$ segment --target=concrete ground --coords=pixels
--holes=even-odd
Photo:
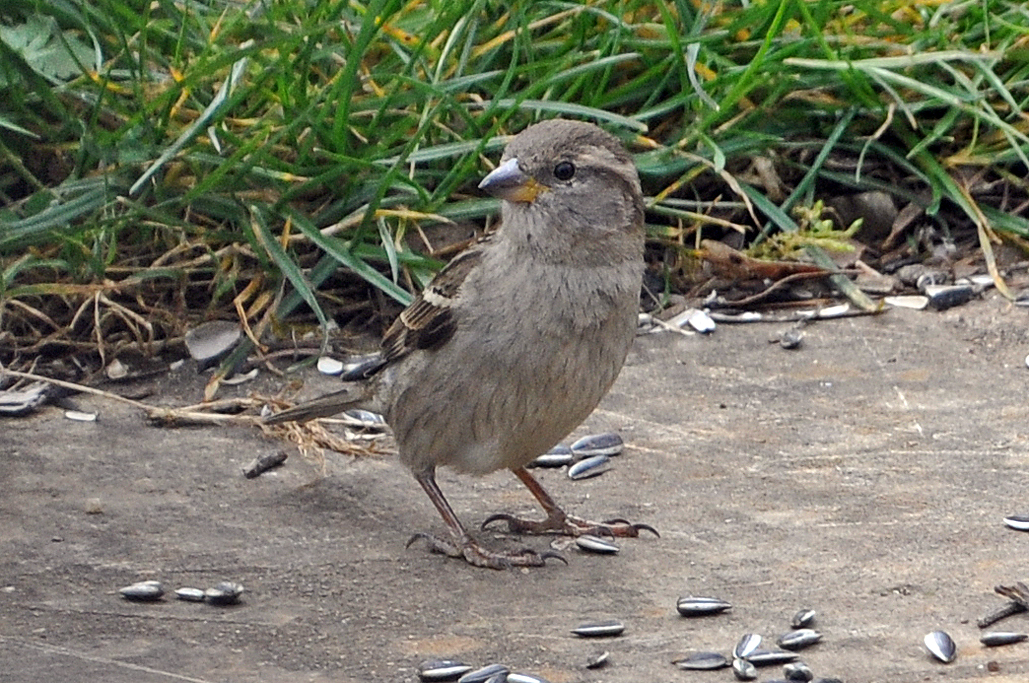
[[[478,665],[496,662],[558,682],[733,681],[730,671],[681,672],[669,662],[697,650],[729,651],[746,631],[774,639],[799,607],[815,608],[823,641],[801,654],[817,675],[852,681],[1029,681],[1029,643],[986,650],[974,620],[1003,601],[992,587],[1026,579],[1029,535],[1005,528],[1003,516],[1028,512],[1027,312],[992,297],[944,313],[894,310],[880,316],[822,322],[807,328],[803,348],[789,352],[767,341],[785,325],[721,325],[712,336],[641,336],[614,390],[575,435],[619,429],[628,449],[602,477],[574,483],[555,470],[540,476],[567,509],[595,518],[622,517],[656,526],[663,536],[623,541],[615,557],[565,550],[569,562],[526,571],[483,571],[404,543],[415,530],[443,531],[443,524],[413,479],[389,455],[359,458],[329,455],[326,468],[293,454],[284,467],[250,481],[239,475],[242,464],[282,446],[250,428],[154,428],[134,409],[86,396],[78,402],[102,411],[95,425],[67,421],[56,407],[0,424],[0,681],[210,682],[295,681],[415,681],[420,661],[447,656]],[[471,526],[497,510],[536,513],[529,495],[509,472],[478,479],[443,473],[440,482],[460,516]],[[136,605],[119,598],[117,588],[148,578],[204,588],[224,578],[246,585],[243,604],[229,608],[175,601]],[[724,615],[688,620],[675,613],[676,599],[687,594],[721,597],[734,606]],[[946,629],[959,645],[958,659],[948,666],[932,660],[921,645],[924,633]],[[568,632],[583,621],[616,617],[627,625],[621,637],[589,642]],[[495,532],[479,534],[487,544],[547,548],[551,539],[512,539]],[[589,655],[608,650],[611,664],[594,672],[583,667]],[[203,377],[181,376],[190,402],[200,395]],[[999,624],[1003,630],[1029,631],[1024,613]],[[761,670],[761,681],[783,677],[776,667]],[[332,381],[311,375],[305,392]]]

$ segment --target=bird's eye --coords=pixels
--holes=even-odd
[[[573,163],[566,161],[562,161],[556,165],[553,172],[555,177],[556,178],[561,181],[565,181],[569,180],[574,176],[576,169]]]

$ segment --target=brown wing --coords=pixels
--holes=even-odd
[[[481,249],[473,248],[454,258],[434,279],[429,285],[400,315],[387,331],[381,344],[386,364],[399,360],[414,350],[432,350],[440,347],[453,336],[457,325],[454,309],[454,305],[460,297],[462,287],[468,275],[481,261]]]

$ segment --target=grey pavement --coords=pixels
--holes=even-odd
[[[755,631],[771,644],[798,608],[812,607],[824,641],[800,654],[817,675],[848,681],[1029,681],[1029,643],[991,649],[979,645],[976,619],[1003,601],[992,587],[1028,578],[1029,536],[1001,524],[1006,514],[1027,513],[1029,312],[994,297],[942,313],[892,310],[884,315],[828,321],[809,326],[801,349],[787,352],[769,341],[785,324],[721,325],[712,336],[649,335],[640,337],[612,393],[574,435],[617,429],[628,447],[604,476],[574,483],[558,471],[541,472],[542,480],[568,510],[593,518],[623,517],[659,528],[662,537],[619,541],[620,554],[600,557],[565,548],[569,563],[522,571],[483,571],[404,543],[414,531],[443,531],[443,524],[413,479],[388,453],[367,458],[329,454],[323,464],[294,453],[282,468],[247,481],[239,469],[256,455],[284,447],[253,428],[154,428],[134,409],[87,396],[79,401],[102,412],[98,424],[70,423],[57,408],[0,423],[0,682],[105,681],[111,682],[414,681],[420,661],[445,656],[480,665],[496,662],[558,682],[733,681],[730,671],[680,672],[670,662],[698,649],[728,653],[742,634]],[[475,479],[443,472],[440,485],[470,527],[497,510],[536,515],[530,496],[508,472]],[[138,605],[119,598],[117,588],[144,578],[161,579],[167,587],[211,585],[225,577],[246,585],[243,604],[229,608],[175,601]],[[734,607],[720,616],[686,620],[675,612],[676,598],[689,594],[724,598]],[[941,627],[958,642],[958,659],[948,666],[930,659],[922,636]],[[627,630],[618,638],[588,641],[569,632],[584,620],[622,619]],[[546,549],[550,538],[513,538],[495,531],[478,534],[489,545]],[[609,650],[610,665],[594,672],[583,668],[588,656]],[[204,379],[194,375],[175,391],[199,397]],[[999,623],[1003,630],[1029,631],[1029,614]],[[305,392],[328,387],[331,379],[309,375]],[[776,667],[761,670],[760,681],[783,677]]]

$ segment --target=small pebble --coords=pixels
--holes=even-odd
[[[265,472],[282,464],[286,461],[288,454],[283,449],[274,453],[270,453],[257,457],[242,469],[245,478],[251,479],[259,476]]]
[[[803,340],[803,334],[800,330],[794,329],[784,331],[780,336],[779,343],[782,349],[789,350],[794,350],[801,347]]]

